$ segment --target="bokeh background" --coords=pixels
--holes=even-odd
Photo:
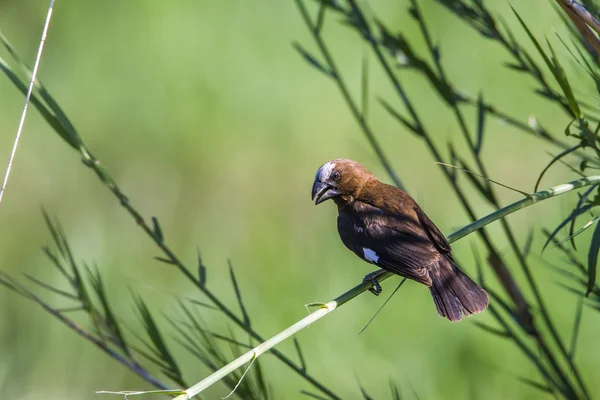
[[[327,160],[342,156],[360,161],[385,181],[389,180],[332,82],[306,63],[291,45],[296,41],[312,52],[315,47],[293,1],[87,1],[59,0],[56,4],[39,75],[76,126],[87,145],[115,177],[124,192],[144,215],[159,217],[167,241],[182,259],[194,265],[198,247],[208,268],[208,285],[236,306],[228,275],[227,259],[234,264],[255,329],[269,337],[306,315],[305,303],[329,300],[356,284],[371,269],[344,248],[337,235],[333,203],[315,207],[309,197],[315,170]],[[384,283],[384,296],[361,296],[298,335],[310,372],[345,398],[360,398],[359,382],[375,399],[390,398],[389,378],[397,382],[406,398],[439,399],[478,398],[506,399],[543,397],[542,393],[516,381],[515,376],[536,377],[535,370],[511,342],[503,341],[475,327],[473,320],[494,324],[488,312],[456,325],[437,317],[427,289],[410,282],[403,287],[364,334],[357,335],[398,281]],[[31,107],[9,186],[0,209],[0,268],[16,276],[26,273],[60,286],[62,279],[39,248],[52,241],[41,214],[42,207],[61,222],[79,260],[98,266],[106,278],[115,311],[138,329],[129,287],[149,301],[168,334],[173,332],[159,316],[177,307],[172,292],[202,299],[192,286],[170,267],[152,259],[160,253],[68,145],[66,145]],[[42,311],[38,306],[0,287],[0,399],[93,399],[95,390],[149,389],[148,385]],[[533,113],[557,137],[570,119],[555,106],[533,94],[534,81],[502,66],[507,57],[504,50],[482,38],[431,0],[420,2],[441,49],[451,80],[470,94],[484,93],[486,99],[522,121]],[[446,234],[470,222],[422,143],[398,126],[373,100],[370,118],[378,137],[408,190]],[[497,121],[489,120],[484,152],[491,177],[528,192],[543,167],[558,150]],[[27,60],[34,60],[48,1],[1,0],[0,28]],[[462,141],[452,117],[419,74],[408,71],[401,78],[438,142]],[[325,35],[354,94],[359,95],[362,57],[366,50],[354,32],[329,17]],[[569,338],[576,298],[555,284],[560,279],[540,263],[532,263],[561,334]],[[533,206],[509,218],[522,241],[531,229],[554,226],[577,198],[574,194]],[[600,393],[597,380],[599,313],[585,309],[577,361],[593,393]],[[0,76],[0,161],[7,160],[22,107],[22,96],[4,76]],[[564,32],[561,20],[548,0],[533,0],[514,4],[535,34],[556,42],[555,31]],[[298,391],[311,388],[267,354],[262,358],[276,399],[303,398]],[[407,1],[369,1],[374,13],[414,40],[415,48],[425,50],[406,11]],[[189,383],[199,381],[209,372],[173,342]],[[475,274],[470,245],[479,245],[475,237],[468,237],[453,246],[467,273]],[[397,104],[375,63],[371,65],[371,91]],[[522,39],[522,32],[506,1],[492,5]],[[560,166],[545,178],[542,187],[560,183],[574,176]],[[217,330],[225,327],[222,317],[207,312],[206,318]],[[518,193],[499,190],[503,204],[519,199]],[[491,210],[471,191],[479,216]],[[221,398],[228,390],[216,385],[206,398]],[[279,346],[293,358],[292,342]],[[534,254],[540,255],[541,235],[534,242]],[[556,45],[558,55],[567,58],[565,48]],[[518,268],[512,264],[517,279],[523,281]],[[474,124],[474,110],[466,114]]]

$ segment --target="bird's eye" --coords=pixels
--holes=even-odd
[[[335,181],[339,180],[340,176],[340,173],[337,171],[333,171],[331,175],[331,179]]]

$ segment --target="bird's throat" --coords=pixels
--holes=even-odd
[[[339,195],[341,196],[337,196],[333,199],[335,203],[338,207],[338,211],[341,211],[349,207],[354,200],[354,197],[350,195]]]

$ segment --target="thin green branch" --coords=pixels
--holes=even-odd
[[[433,139],[427,132],[412,105],[398,78],[394,73],[388,61],[384,56],[380,48],[381,44],[377,41],[371,39],[371,33],[362,36],[367,40],[390,81],[414,122],[418,134],[423,138],[436,161],[444,161]],[[524,297],[502,259],[500,254],[493,244],[485,229],[480,229],[478,233],[495,259],[499,261],[493,264],[494,270],[499,280],[515,304],[524,316],[531,321],[526,301]],[[457,196],[471,219],[476,219],[474,211],[466,195],[457,183],[455,178],[449,171],[444,169],[444,174],[452,186]],[[354,12],[361,16],[361,11],[357,3],[353,0],[349,0]],[[433,73],[427,74],[428,79],[437,79],[431,77]],[[448,87],[447,84],[433,86],[439,86]],[[367,26],[362,29],[367,31]],[[449,100],[450,104],[455,102]],[[380,29],[385,29],[381,25]],[[448,96],[441,96],[445,98]]]
[[[547,189],[536,192],[527,197],[500,209],[456,231],[447,237],[450,242],[454,242],[469,234],[494,221],[504,217],[521,209],[529,206],[537,202],[553,197],[584,187],[592,185],[600,181],[600,175],[596,175],[576,180]]]
[[[19,294],[31,300],[38,305],[45,311],[57,319],[77,334],[90,342],[114,359],[135,373],[142,378],[156,387],[162,389],[168,389],[166,385],[160,381],[133,359],[130,357],[125,357],[121,354],[110,347],[109,344],[78,325],[72,320],[66,317],[63,312],[53,308],[16,281],[4,274],[0,274],[0,284],[7,286]]]
[[[372,287],[372,282],[363,282],[329,302],[321,305],[320,309],[306,317],[244,354],[195,385],[185,390],[185,394],[179,396],[174,400],[185,400],[190,399],[242,366],[252,361],[284,340],[294,335],[335,310]],[[600,175],[588,177],[570,182],[534,193],[523,199],[509,205],[471,223],[446,237],[451,244],[493,222],[535,203],[587,186],[600,182]],[[382,270],[376,279],[380,282],[394,275],[393,273]]]
[[[182,273],[228,318],[236,325],[248,333],[251,337],[259,342],[266,341],[251,327],[250,327],[223,303],[207,286],[202,283],[200,278],[196,279],[185,265],[166,244],[163,240],[158,240],[154,230],[149,224],[147,224],[141,214],[131,206],[128,199],[120,190],[117,184],[103,167],[100,162],[82,147],[81,149],[84,159],[84,163],[93,170],[102,181],[114,194],[120,201],[122,206],[127,210],[137,223],[150,237],[158,246],[177,269]],[[277,350],[273,350],[272,354],[281,361],[301,376],[314,387],[334,400],[340,400],[340,398],[328,388],[305,371],[302,366],[298,365],[282,353]]]
[[[58,104],[41,83],[36,82],[31,99],[32,104],[36,107],[49,124],[67,143],[81,154],[83,163],[93,170],[102,183],[111,191],[126,210],[162,251],[165,256],[162,260],[167,261],[178,269],[183,274],[228,318],[236,325],[246,332],[255,340],[259,342],[265,341],[253,328],[246,327],[245,323],[210,290],[206,286],[205,282],[206,278],[203,266],[199,264],[199,275],[197,279],[185,265],[166,244],[158,223],[154,218],[149,224],[144,218],[133,206],[112,177],[99,160],[95,158],[82,141],[76,130]],[[340,398],[324,385],[303,370],[302,366],[298,365],[279,351],[273,350],[273,355],[297,373],[310,384],[330,398],[335,400]],[[81,278],[70,253],[68,253],[74,276],[65,275],[85,302],[86,311],[90,313],[95,312],[89,305],[89,299],[84,287],[80,287]],[[0,57],[0,69],[23,94],[27,94],[27,87],[8,64]],[[30,73],[12,46],[0,32],[0,41],[25,71]],[[93,321],[97,320],[92,315]]]
[[[403,184],[395,172],[383,150],[382,146],[380,145],[358,106],[352,97],[349,90],[343,80],[341,79],[339,71],[321,35],[320,26],[324,17],[320,13],[318,26],[314,26],[306,8],[302,0],[295,0],[302,16],[305,22],[313,36],[325,60],[330,71],[330,75],[335,81],[352,114],[361,127],[371,146],[374,150],[379,160],[382,162],[383,166],[392,179],[396,186],[404,189]]]
[[[528,283],[532,290],[542,316],[554,340],[567,360],[585,397],[590,397],[577,368],[568,356],[565,345],[561,339],[554,324],[551,319],[547,308],[528,265],[518,248],[515,236],[507,221],[502,218],[501,223],[504,232],[509,240],[511,247],[517,256],[519,262],[527,278]],[[458,103],[452,99],[447,103],[453,111],[461,131],[479,170],[487,179],[488,175],[480,153],[477,149]],[[422,33],[439,75],[446,87],[447,79],[440,58],[439,51],[433,43],[427,27],[419,8],[416,0],[411,0],[414,15],[418,22]],[[552,352],[550,352],[544,338],[532,322],[531,333],[540,344],[540,348],[547,356],[549,361],[563,381],[568,385],[568,379],[560,367]],[[565,77],[559,79],[574,115],[579,116],[579,108],[573,97],[572,92]],[[501,207],[490,181],[486,179],[484,193],[497,210]],[[558,71],[560,67],[553,52],[554,65],[548,63],[548,67]],[[445,99],[444,92],[439,92],[440,96]]]

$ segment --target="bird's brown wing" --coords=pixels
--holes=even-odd
[[[422,209],[415,204],[414,210],[416,214],[420,224],[431,241],[440,252],[441,253],[451,257],[451,249],[449,243],[445,237],[437,227],[422,210]]]
[[[338,227],[343,242],[360,257],[386,270],[417,281],[429,286],[432,282],[428,272],[428,267],[439,259],[440,255],[416,214],[410,215],[402,215],[388,214],[374,206],[363,204],[351,212],[343,212],[339,214]],[[365,249],[373,253],[370,261],[365,254]],[[376,261],[372,260],[377,257]]]
[[[431,279],[428,272],[428,267],[433,263],[438,261],[439,254],[432,245],[429,238],[411,229],[392,227],[376,222],[368,225],[366,232],[368,236],[366,241],[367,247],[375,252],[379,258],[376,264],[382,268],[394,273],[407,277],[427,285],[431,285]]]

